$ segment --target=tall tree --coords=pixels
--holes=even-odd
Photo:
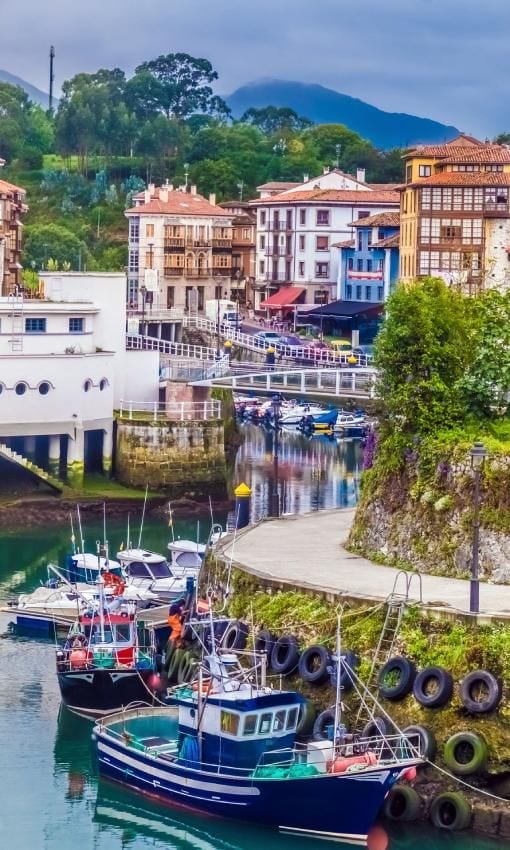
[[[228,108],[224,102],[214,94],[210,84],[219,77],[207,59],[193,57],[183,53],[171,53],[142,64],[135,69],[135,76],[128,82],[127,93],[129,103],[134,109],[137,115],[147,117],[161,111],[167,117],[173,116],[180,120],[185,119],[195,112],[228,114]]]
[[[241,122],[251,124],[259,129],[267,135],[293,133],[301,131],[312,126],[313,122],[306,118],[297,114],[293,109],[286,107],[267,106],[263,108],[251,108],[246,111],[241,118]]]

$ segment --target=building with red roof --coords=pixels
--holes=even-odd
[[[0,274],[1,294],[5,296],[15,291],[22,281],[21,276],[22,237],[23,227],[21,219],[28,208],[25,202],[26,193],[24,189],[0,178]]]

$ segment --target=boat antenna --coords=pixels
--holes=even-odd
[[[81,520],[80,507],[78,503],[77,508],[77,514],[79,529],[81,545],[81,550],[83,555],[85,551],[82,526]]]
[[[126,548],[129,549],[131,548],[130,537],[130,514],[128,511],[127,520],[127,533]]]
[[[103,544],[106,549],[107,538],[106,533],[106,503],[104,500],[103,505]]]
[[[340,742],[340,726],[342,719],[341,690],[341,676],[342,670],[341,647],[341,620],[342,612],[340,609],[337,613],[336,658],[336,692],[335,709],[334,732],[334,748],[335,752]]]
[[[214,526],[214,517],[213,512],[212,499],[210,494],[209,497],[209,504],[211,520],[211,526]]]
[[[141,522],[139,534],[138,544],[138,548],[141,548],[141,545],[143,529],[145,514],[147,500],[148,490],[148,483],[146,486],[143,506]]]
[[[99,598],[99,606],[100,626],[101,642],[105,643],[104,614],[104,581],[101,572],[100,561],[101,543],[98,539],[96,543],[98,570]]]
[[[76,555],[76,538],[74,532],[73,520],[72,513],[70,513],[69,516],[70,520],[71,534],[71,540],[73,552],[73,555]]]
[[[172,543],[175,543],[175,535],[173,523],[173,517],[171,503],[169,500],[168,505],[168,526],[170,527],[172,535]]]

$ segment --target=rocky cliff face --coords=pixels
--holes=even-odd
[[[471,569],[473,526],[473,476],[468,453],[462,449],[448,454],[422,457],[419,448],[406,458],[401,470],[384,476],[375,468],[368,472],[349,542],[350,548],[376,560],[436,574],[466,577]],[[510,456],[490,455],[482,472],[480,523],[480,577],[496,583],[510,583]]]

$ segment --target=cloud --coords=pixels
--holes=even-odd
[[[435,118],[483,135],[510,128],[501,106],[508,98],[510,85],[509,60],[505,39],[510,21],[510,7],[505,0],[487,0],[483,7],[471,0],[358,0],[354,5],[338,0],[262,0],[254,3],[225,0],[145,0],[89,0],[85,3],[70,3],[66,0],[29,0],[10,5],[3,1],[0,35],[0,66],[43,88],[47,88],[47,54],[51,43],[55,44],[57,83],[78,72],[118,66],[130,72],[139,64],[162,53],[185,52],[209,58],[220,74],[218,90],[225,93],[248,81],[266,76],[320,83],[392,111],[404,111]]]

